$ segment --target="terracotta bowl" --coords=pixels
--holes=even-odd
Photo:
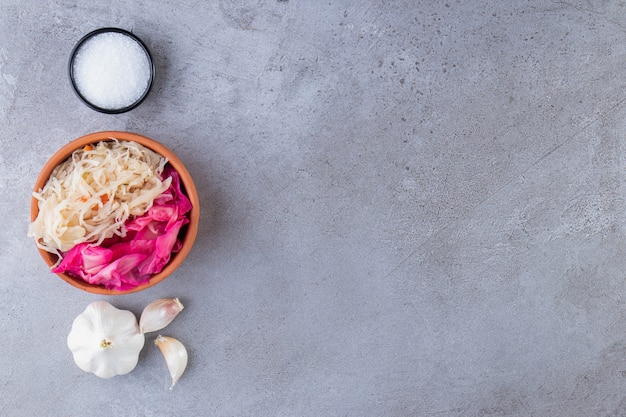
[[[132,133],[117,131],[104,131],[85,135],[72,141],[61,148],[47,161],[37,179],[34,188],[36,192],[42,189],[55,167],[69,157],[74,150],[82,148],[86,145],[114,138],[121,140],[136,142],[167,158],[170,164],[179,174],[183,188],[193,207],[189,214],[189,222],[181,231],[179,236],[182,240],[182,246],[179,252],[173,253],[169,262],[160,273],[153,275],[147,283],[126,291],[110,290],[100,285],[93,285],[79,278],[63,273],[57,274],[61,279],[77,288],[91,293],[105,295],[116,295],[133,293],[147,289],[163,281],[179,267],[192,248],[197,233],[200,213],[198,196],[193,180],[184,165],[174,153],[158,142],[147,137]],[[52,267],[59,258],[54,254],[38,249],[41,256],[48,266]],[[38,214],[38,203],[34,196],[31,200],[31,221],[35,220]]]

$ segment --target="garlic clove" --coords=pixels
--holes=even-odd
[[[169,298],[167,299],[158,299],[149,304],[143,311],[140,318],[139,325],[140,331],[143,333],[154,332],[162,329],[172,322],[175,317],[185,308],[178,298]]]
[[[171,337],[159,335],[155,340],[155,343],[160,350],[164,357],[173,382],[170,387],[170,391],[172,389],[184,372],[188,361],[188,355],[186,349],[182,343],[176,339]]]

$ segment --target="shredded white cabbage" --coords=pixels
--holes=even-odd
[[[153,151],[135,142],[122,141],[112,138],[74,151],[68,159],[56,167],[42,190],[32,193],[38,201],[39,212],[37,217],[29,226],[28,235],[34,238],[39,248],[58,255],[79,243],[90,242],[99,245],[102,241],[115,235],[125,237],[126,231],[124,224],[130,216],[141,216],[152,206],[153,201],[169,187],[172,178],[161,180],[160,176],[168,160]]]

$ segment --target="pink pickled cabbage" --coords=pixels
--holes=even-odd
[[[158,196],[146,213],[128,220],[125,225],[128,233],[123,237],[115,236],[102,242],[99,246],[88,243],[80,243],[64,253],[62,261],[51,271],[57,273],[67,273],[79,277],[92,284],[104,286],[108,289],[125,291],[147,282],[151,276],[161,271],[169,261],[172,253],[179,251],[182,243],[178,237],[181,228],[190,221],[187,216],[192,207],[191,203],[182,191],[178,173],[167,164],[162,174],[164,178],[172,177],[171,183],[168,189]]]

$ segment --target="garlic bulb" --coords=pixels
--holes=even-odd
[[[139,325],[140,331],[143,333],[152,332],[160,330],[167,326],[182,310],[184,307],[178,298],[158,299],[149,304],[143,311],[140,318]]]
[[[67,345],[72,352],[74,360],[83,371],[94,373],[97,377],[106,378],[126,374],[133,370],[137,365],[139,354],[145,343],[145,336],[140,332],[136,317],[132,312],[118,309],[104,301],[97,301],[92,303],[73,321],[72,328],[67,338]]]
[[[171,390],[182,375],[187,365],[188,359],[188,355],[186,349],[182,343],[174,338],[160,335],[155,339],[155,344],[157,345],[164,357],[172,379],[172,383],[169,390]]]

